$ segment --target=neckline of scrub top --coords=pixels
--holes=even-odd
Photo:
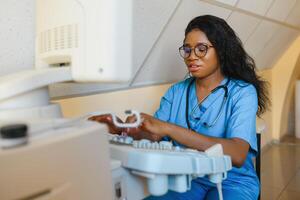
[[[210,93],[204,101],[200,104],[199,108],[196,108],[193,114],[193,117],[191,116],[192,112],[196,105],[198,105],[198,100],[196,92],[196,81],[193,82],[191,89],[191,94],[189,98],[189,105],[192,105],[189,107],[190,119],[191,120],[200,120],[201,117],[205,112],[220,96],[224,96],[224,92],[226,92],[222,89],[219,89],[213,93]],[[218,86],[224,85],[227,81],[229,79],[225,77]],[[229,87],[229,83],[228,82],[227,87]],[[196,116],[198,117],[195,117]]]

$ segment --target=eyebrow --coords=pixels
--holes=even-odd
[[[213,45],[205,42],[198,42],[195,46],[202,45],[206,45],[211,46]],[[188,43],[185,43],[184,46],[188,46],[190,47],[192,46]]]

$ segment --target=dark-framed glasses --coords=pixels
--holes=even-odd
[[[200,58],[204,57],[207,53],[208,49],[213,46],[208,44],[202,43],[197,44],[194,48],[187,46],[184,45],[179,48],[179,52],[181,57],[185,59],[189,57],[191,54],[193,50],[194,52],[194,54],[199,58]]]

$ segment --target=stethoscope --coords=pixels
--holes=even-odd
[[[211,94],[215,92],[220,89],[223,89],[224,91],[224,95],[222,103],[217,115],[217,116],[214,121],[210,124],[209,124],[206,122],[203,123],[203,124],[206,128],[210,128],[214,126],[220,117],[221,115],[222,110],[225,105],[225,103],[228,97],[228,86],[230,79],[228,79],[226,83],[223,85],[221,85],[213,89],[208,96],[203,99],[202,102]],[[188,128],[188,129],[192,130],[191,127],[188,117],[189,107],[189,98],[190,90],[192,85],[195,80],[195,78],[193,78],[190,82],[187,89],[186,100],[186,111],[185,115],[186,121]],[[200,106],[198,105],[202,103],[197,103],[198,108]]]

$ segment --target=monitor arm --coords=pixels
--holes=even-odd
[[[60,107],[54,104],[50,104],[49,100],[50,101],[48,89],[48,85],[55,83],[69,81],[73,80],[72,79],[71,67],[59,67],[55,68],[45,68],[41,69],[27,70],[4,76],[0,77],[0,120],[8,120],[12,119],[15,120],[27,118],[45,118],[60,117],[61,115]]]

